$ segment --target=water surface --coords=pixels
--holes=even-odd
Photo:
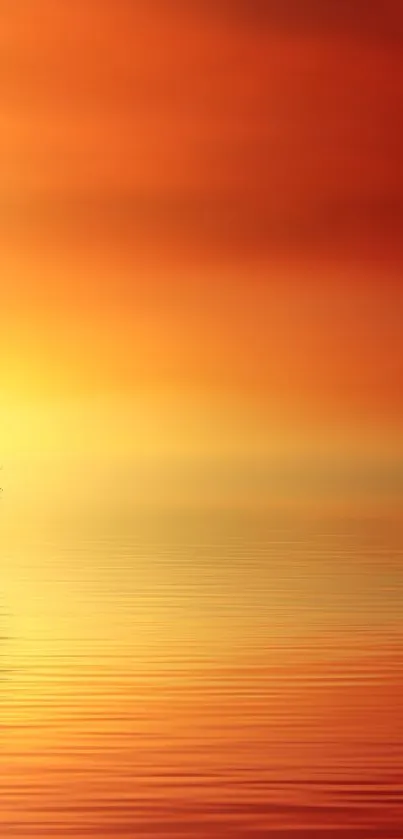
[[[94,519],[60,524],[44,531],[31,525],[2,539],[3,621],[1,704],[3,722],[0,779],[3,835],[23,839],[35,837],[131,837],[153,839],[172,837],[223,839],[227,837],[339,837],[389,839],[402,837],[403,809],[402,758],[403,529],[396,518],[383,517],[204,511],[144,514],[125,524]]]

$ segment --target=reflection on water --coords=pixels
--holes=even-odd
[[[403,680],[402,660],[403,528],[391,520],[291,517],[237,515],[156,515],[126,527],[82,524],[61,526],[45,539],[33,531],[3,540],[4,629],[1,693],[2,729],[0,782],[3,836],[22,837],[187,837],[340,837],[389,839],[402,836]]]

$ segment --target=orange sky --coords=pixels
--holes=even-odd
[[[109,444],[120,424],[104,420],[90,400],[102,397],[113,413],[114,400],[131,400],[131,417],[143,399],[141,426],[158,426],[157,436],[164,437],[164,412],[170,413],[172,439],[182,440],[182,430],[175,432],[175,417],[189,415],[189,448],[220,447],[232,432],[242,450],[279,447],[282,432],[307,439],[341,429],[359,442],[367,428],[386,444],[400,434],[403,342],[401,326],[403,171],[401,160],[402,62],[400,46],[403,18],[400,2],[371,3],[311,2],[302,15],[300,3],[280,0],[198,3],[131,2],[18,0],[2,11],[1,41],[3,68],[0,146],[1,201],[0,234],[3,321],[1,340],[3,404],[14,430],[5,452],[46,447],[62,412],[64,427],[58,443],[68,451],[73,399],[90,401],[83,410],[89,430],[81,445],[88,445],[96,424],[101,447]]]
[[[398,37],[403,22],[400,4],[390,0],[379,7],[372,3],[354,3],[361,10],[354,20],[349,3],[312,3],[303,17],[296,2],[203,3],[159,2],[111,4],[103,0],[57,4],[40,0],[35,5],[19,0],[3,12],[2,41],[5,80],[2,92],[1,172],[8,222],[15,233],[32,227],[37,234],[88,237],[107,231],[109,249],[117,239],[131,252],[147,238],[159,249],[164,241],[205,256],[212,249],[239,259],[242,253],[269,257],[276,250],[289,255],[308,250],[340,259],[344,250],[361,257],[384,244],[390,255],[399,248],[402,175],[399,126],[402,66]]]

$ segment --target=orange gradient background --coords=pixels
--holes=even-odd
[[[41,662],[50,643],[53,668],[17,684],[18,699],[6,698],[10,774],[24,778],[19,724],[29,727],[28,751],[38,779],[56,771],[51,754],[76,773],[88,713],[107,731],[110,709],[118,696],[122,715],[116,737],[130,714],[133,679],[149,668],[164,682],[171,654],[181,665],[175,702],[159,705],[148,683],[136,709],[145,720],[140,739],[150,731],[149,706],[156,740],[141,747],[147,771],[134,770],[137,794],[159,802],[159,783],[150,770],[159,760],[171,778],[192,764],[184,745],[198,732],[211,746],[201,760],[212,772],[231,762],[266,778],[263,752],[271,749],[279,764],[292,754],[293,732],[298,732],[293,761],[295,776],[306,776],[306,760],[316,763],[335,714],[338,720],[327,759],[330,767],[363,745],[372,729],[379,746],[399,736],[396,710],[401,693],[399,616],[401,535],[397,520],[403,492],[403,283],[403,182],[401,114],[403,110],[403,10],[400,1],[261,0],[204,1],[16,0],[1,5],[0,210],[1,331],[0,426],[3,495],[1,517],[5,554],[4,580],[17,646],[14,661]],[[350,650],[364,682],[352,687],[326,685],[313,699],[317,728],[310,721],[310,689],[298,682],[298,669],[320,680],[332,612],[331,586],[321,601],[319,621],[302,618],[306,591],[297,585],[288,603],[289,625],[274,607],[270,636],[279,647],[268,654],[265,620],[253,624],[253,643],[246,640],[257,602],[252,598],[216,647],[217,624],[210,614],[193,625],[190,612],[166,626],[167,613],[146,566],[141,573],[151,593],[135,633],[124,623],[120,601],[90,594],[102,566],[100,554],[92,553],[82,578],[76,545],[51,557],[52,539],[66,545],[90,523],[100,541],[109,530],[125,538],[140,511],[155,518],[141,544],[169,543],[169,510],[174,517],[208,510],[197,539],[208,549],[216,515],[297,515],[288,535],[299,541],[301,519],[332,515],[367,521],[358,543],[388,559],[391,579],[368,560],[364,577],[371,593],[361,627],[355,627],[353,596],[340,641],[330,643],[333,664],[348,673]],[[87,831],[82,803],[56,824],[53,814],[68,805],[58,786],[35,822],[35,789],[26,786],[19,819],[5,786],[4,823],[11,836],[143,836],[184,835],[183,816],[157,825],[146,808],[130,832],[127,803],[93,818]],[[398,838],[397,791],[387,819],[360,826],[331,814],[308,821],[305,809],[262,814],[260,826],[247,826],[247,813],[257,815],[257,799],[226,818],[217,787],[210,826],[194,822],[186,836],[274,837],[306,829],[324,836]],[[69,677],[76,693],[57,685],[57,658],[83,648],[91,667],[91,637],[100,645],[106,624],[110,627],[107,644],[114,662],[99,660],[98,689],[89,694],[77,668]],[[193,694],[194,665],[184,663],[186,629],[191,624],[198,639],[200,678],[208,687],[214,668],[232,670],[220,693]],[[183,566],[153,569],[167,599],[190,584],[186,560]],[[275,748],[261,699],[270,671],[280,696],[270,719],[281,728]],[[217,719],[230,712],[234,679],[242,695],[219,743],[214,741]],[[41,765],[37,765],[38,731],[44,716],[55,721]],[[397,774],[397,757],[386,749],[376,757],[388,777]],[[166,793],[175,813],[178,796],[191,794],[179,781]],[[306,580],[322,573],[315,560],[300,557]],[[261,536],[245,524],[244,543],[255,550]],[[313,658],[301,664],[298,643],[306,635]],[[101,783],[118,784],[112,754]],[[248,574],[236,571],[234,597],[241,597]],[[375,596],[381,621],[365,634]],[[269,560],[260,582],[266,592],[274,589]],[[372,530],[380,515],[385,517],[385,545]],[[65,731],[62,716],[73,701],[77,712]],[[120,650],[131,656],[125,678],[119,670]],[[365,691],[368,674],[378,674],[371,701]],[[63,753],[67,737],[76,738],[77,754]],[[110,580],[127,586],[126,565]],[[393,603],[378,594],[384,585],[395,592]],[[196,575],[204,573],[203,558],[192,557]],[[258,722],[251,741],[247,722],[254,713]],[[292,681],[282,688],[281,666]],[[320,550],[333,551],[330,534]],[[283,694],[290,719],[280,714]],[[127,800],[135,793],[127,775]],[[42,693],[55,699],[43,708]]]

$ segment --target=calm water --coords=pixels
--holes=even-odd
[[[46,540],[38,527],[2,537],[3,640],[0,697],[2,719],[0,784],[2,831],[8,837],[137,837],[187,837],[350,837],[403,837],[403,668],[403,528],[392,518],[282,516],[239,514],[154,514],[129,524],[91,520],[46,528]]]

